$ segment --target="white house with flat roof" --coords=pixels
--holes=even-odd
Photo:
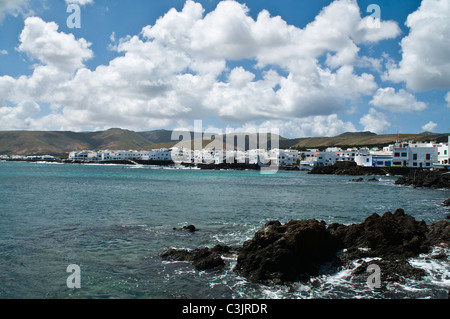
[[[393,163],[393,155],[391,152],[377,151],[371,151],[369,154],[365,153],[357,154],[355,158],[355,161],[358,166],[371,167],[391,167]]]
[[[97,161],[98,159],[98,153],[94,151],[86,150],[84,151],[74,151],[69,153],[68,159],[74,161],[88,162]]]
[[[434,164],[437,165],[450,165],[450,135],[448,138],[448,142],[446,143],[440,143],[438,146],[438,158],[436,163]]]
[[[434,162],[435,164],[438,160],[438,143],[423,143],[403,142],[394,144],[393,149],[393,166],[397,166],[414,167],[423,168],[432,167]]]

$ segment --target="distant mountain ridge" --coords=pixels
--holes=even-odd
[[[182,135],[177,141],[172,141],[172,131],[162,130],[139,132],[117,128],[113,128],[104,131],[92,132],[48,131],[0,131],[0,155],[50,155],[65,156],[69,152],[79,150],[94,150],[107,149],[128,150],[132,149],[145,150],[164,147],[169,148],[173,146],[183,139]],[[334,137],[314,137],[289,139],[279,136],[279,148],[295,148],[299,149],[314,148],[324,148],[330,146],[350,147],[355,146],[380,146],[395,142],[396,140],[407,141],[427,141],[446,142],[448,134],[436,134],[428,132],[417,134],[400,134],[380,135],[370,132],[347,132]],[[203,147],[211,143],[210,140],[199,141]],[[184,136],[189,135],[194,139],[194,132],[184,132]],[[236,146],[236,138],[228,140],[232,142],[232,146]],[[189,148],[189,142],[184,141],[182,145]],[[246,137],[246,149],[250,146]],[[227,139],[224,137],[222,142],[226,143]],[[270,138],[267,146],[271,147]],[[223,147],[231,147],[228,143]],[[216,144],[220,139],[215,140]]]
[[[338,137],[348,137],[353,136],[353,137],[357,136],[361,137],[362,136],[375,136],[378,134],[368,131],[364,131],[366,132],[346,132],[337,136]]]

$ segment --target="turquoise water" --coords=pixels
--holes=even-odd
[[[327,175],[309,175],[304,172],[281,171],[273,175],[263,175],[256,171],[211,171],[188,169],[174,169],[145,166],[48,164],[41,163],[0,162],[0,298],[298,298],[407,297],[423,297],[446,298],[450,279],[448,265],[440,265],[440,269],[423,282],[411,283],[413,289],[399,285],[381,294],[347,282],[345,272],[316,279],[316,283],[269,287],[248,282],[231,271],[236,259],[228,258],[226,271],[196,271],[188,263],[168,262],[159,259],[158,254],[169,248],[195,248],[217,244],[240,245],[269,220],[277,219],[284,222],[294,219],[316,218],[328,222],[351,223],[360,222],[375,211],[380,214],[401,207],[409,214],[428,223],[443,219],[450,211],[439,204],[450,197],[450,190],[417,189],[393,185],[396,177],[377,177],[381,181],[357,183],[349,181],[356,177]],[[69,264],[78,264],[81,270],[81,289],[69,289],[65,282],[70,274],[65,271]],[[172,230],[193,223],[200,231],[193,233]]]

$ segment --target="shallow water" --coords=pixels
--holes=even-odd
[[[360,222],[374,212],[381,214],[401,207],[409,214],[428,223],[443,219],[450,211],[439,204],[450,197],[449,190],[418,189],[394,185],[395,177],[377,177],[379,182],[350,182],[355,177],[327,175],[309,175],[304,172],[281,171],[273,175],[263,175],[256,171],[211,171],[140,166],[110,165],[84,165],[2,162],[0,168],[0,298],[368,298],[447,298],[450,277],[448,260],[440,261],[422,255],[410,262],[427,270],[427,276],[421,281],[388,284],[379,290],[370,289],[365,283],[350,282],[349,270],[313,278],[308,282],[283,286],[269,287],[249,282],[232,271],[236,258],[226,258],[227,267],[222,272],[194,270],[189,263],[163,261],[158,254],[169,248],[195,248],[217,244],[240,245],[268,221],[277,219],[284,223],[292,219],[315,218],[329,223],[337,222],[346,224]],[[78,264],[81,270],[81,289],[68,289],[66,267],[71,264]],[[200,231],[193,233],[172,230],[193,223]]]

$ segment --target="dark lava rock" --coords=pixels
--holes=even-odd
[[[410,265],[406,259],[402,259],[398,260],[375,260],[368,262],[364,261],[362,264],[352,271],[352,280],[367,282],[368,274],[367,270],[369,266],[375,264],[380,267],[381,283],[392,282],[401,283],[405,283],[406,278],[417,280],[422,279],[425,274],[425,270],[416,268]]]
[[[386,175],[388,172],[388,170],[384,168],[374,167],[367,167],[357,166],[356,162],[352,161],[337,161],[334,165],[318,167],[314,167],[308,174],[325,174],[348,175],[355,176],[360,175]]]
[[[431,252],[434,246],[450,246],[450,221],[445,220],[426,225],[425,221],[417,221],[399,208],[393,213],[387,212],[381,216],[375,213],[367,217],[362,223],[347,225],[334,223],[327,226],[325,222],[313,219],[307,220],[293,220],[285,224],[275,220],[267,222],[264,227],[257,231],[252,239],[245,242],[241,248],[234,248],[223,245],[217,245],[212,248],[200,248],[192,250],[180,249],[182,250],[170,249],[159,255],[168,260],[189,261],[198,270],[212,269],[219,270],[225,266],[223,255],[237,254],[238,258],[234,271],[250,280],[267,284],[277,284],[304,279],[320,274],[325,265],[332,265],[333,269],[353,267],[355,261],[368,257],[375,258],[372,262],[361,262],[360,266],[352,272],[352,280],[367,280],[367,268],[369,264],[379,264],[383,281],[399,281],[409,278],[417,279],[423,277],[424,271],[411,266],[408,262],[408,258]],[[439,254],[435,258],[447,259],[447,255]]]
[[[186,226],[185,226],[181,229],[186,230],[191,232],[195,232],[197,230],[195,226],[193,225],[188,225]]]
[[[446,200],[441,204],[444,206],[450,206],[450,198]]]
[[[304,220],[302,221],[291,221],[284,225],[278,222],[270,222],[256,233],[251,242],[241,249],[235,269],[236,272],[254,281],[259,281],[280,282],[296,280],[304,275],[317,274],[320,265],[332,259],[339,246],[335,239],[327,230],[324,224],[316,220]]]
[[[361,182],[365,180],[361,177],[360,178],[354,179],[351,180],[354,182]]]
[[[367,167],[359,166],[353,161],[337,161],[334,165],[318,167],[314,167],[308,174],[325,174],[346,175],[355,176],[359,175],[363,176],[372,175],[399,175],[403,176],[409,174],[410,172],[419,170],[418,168],[402,167]]]
[[[427,234],[427,238],[430,246],[435,246],[441,244],[445,244],[450,245],[450,222],[446,220],[442,221],[440,221],[433,223],[428,226],[429,230]]]
[[[416,221],[412,216],[406,215],[402,209],[398,209],[393,213],[387,212],[381,216],[375,213],[368,217],[364,222],[347,226],[339,224],[331,224],[328,229],[337,239],[341,241],[346,248],[369,248],[371,256],[385,257],[394,256],[396,258],[403,257],[405,258],[415,256],[420,253],[427,252],[429,248],[426,235],[428,231],[427,226],[424,221]]]
[[[381,216],[374,213],[359,224],[346,225],[334,223],[326,227],[325,223],[315,220],[291,221],[283,225],[278,221],[269,222],[255,234],[254,238],[243,247],[239,253],[235,271],[251,280],[266,283],[282,283],[288,281],[292,281],[317,275],[321,266],[330,262],[335,265],[350,265],[355,260],[366,257],[376,257],[381,258],[380,264],[386,276],[393,280],[401,276],[417,278],[423,275],[422,271],[414,269],[406,260],[422,253],[430,252],[432,247],[443,243],[449,246],[450,242],[450,222],[442,221],[432,224],[428,227],[424,221],[416,221],[412,216],[406,215],[403,209],[398,209],[393,213],[387,212]]]
[[[411,185],[415,187],[445,188],[450,188],[450,172],[441,171],[437,170],[413,170],[406,175],[399,178],[395,183],[399,185]]]
[[[184,226],[179,230],[185,230],[189,232],[194,232],[199,230],[193,225],[186,225],[188,226]],[[177,230],[178,229],[174,227],[173,230]]]
[[[212,248],[208,248],[208,247],[191,250],[181,249],[180,250],[174,249],[170,249],[160,254],[160,257],[167,260],[186,261],[191,262],[194,267],[199,270],[216,269],[220,269],[224,267],[225,263],[221,256],[223,254],[230,253],[232,248],[229,246],[217,245]]]

